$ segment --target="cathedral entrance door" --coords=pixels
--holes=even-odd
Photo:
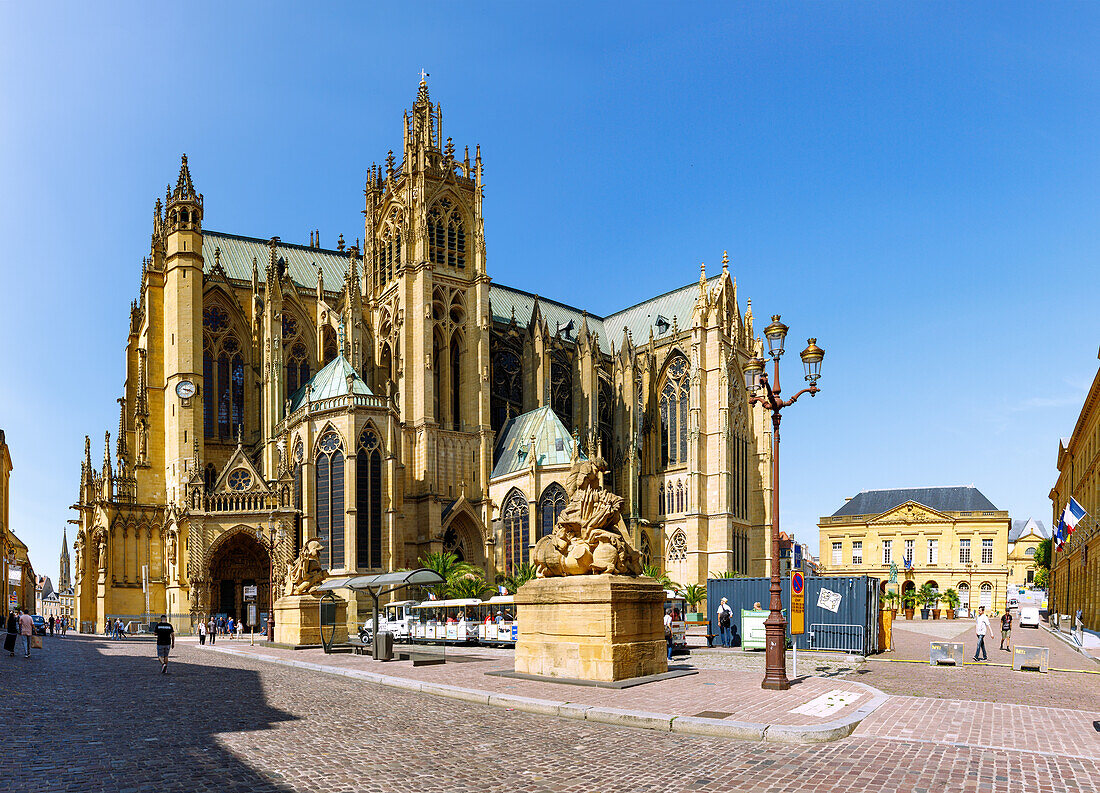
[[[244,586],[257,585],[257,608],[259,612],[270,611],[269,570],[269,554],[256,539],[250,530],[242,529],[225,538],[211,557],[209,579],[211,583],[210,613],[231,616],[237,620],[248,615],[243,595]]]

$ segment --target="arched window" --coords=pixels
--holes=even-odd
[[[993,588],[992,584],[986,582],[981,584],[980,589],[980,596],[979,605],[987,608],[988,609],[992,607],[993,599]]]
[[[667,557],[667,562],[678,562],[686,560],[687,556],[687,547],[686,536],[683,530],[677,529],[673,534],[669,542]]]
[[[555,357],[551,359],[550,372],[550,400],[552,409],[567,429],[572,430],[573,426],[573,403],[572,368],[567,360]]]
[[[970,600],[970,588],[969,583],[964,581],[959,583],[957,587],[961,607],[968,608]]]
[[[523,493],[517,489],[513,489],[505,499],[501,510],[504,540],[504,574],[513,574],[521,564],[528,562],[529,528],[529,505]]]
[[[460,211],[448,198],[442,198],[428,213],[428,229],[429,259],[432,263],[460,269],[465,267],[466,242],[464,225]]]
[[[661,482],[659,486],[658,497],[658,514],[662,515],[667,514],[666,503],[666,491],[664,482]]]
[[[204,484],[207,492],[213,492],[217,477],[217,472],[213,463],[208,463],[204,469]]]
[[[380,446],[379,438],[373,428],[367,427],[359,436],[358,444],[356,474],[356,506],[357,510],[356,533],[356,544],[357,566],[361,568],[382,568],[382,476]]]
[[[567,495],[563,487],[557,483],[551,483],[543,492],[538,505],[540,524],[540,536],[545,536],[551,533],[561,512],[565,507],[568,501]]]
[[[684,490],[683,481],[677,483],[676,490],[676,512],[681,513],[685,512],[684,503]]]
[[[204,334],[203,357],[204,387],[204,432],[207,437],[229,439],[236,435],[238,427],[243,426],[245,384],[245,376],[243,351],[237,337],[231,329],[228,311],[216,303],[204,309],[203,316]]]
[[[326,325],[321,328],[322,352],[322,367],[326,365],[336,358],[338,354],[338,350],[335,332],[330,325]]]
[[[402,260],[401,247],[402,243],[398,212],[394,211],[383,230],[376,252],[376,268],[381,286],[393,279],[395,273]]]
[[[393,360],[390,345],[387,343],[382,345],[379,357],[379,363],[376,383],[377,393],[389,397],[388,384],[393,381]]]
[[[308,350],[304,337],[303,323],[288,313],[283,313],[282,318],[282,326],[284,357],[286,368],[286,393],[288,397],[294,393],[308,382],[311,373]]]
[[[687,459],[688,389],[689,382],[687,360],[683,355],[677,354],[667,368],[664,383],[659,392],[659,406],[661,421],[661,457],[663,466],[673,466],[685,464]]]
[[[316,517],[317,535],[322,544],[322,562],[328,561],[326,567],[332,569],[344,567],[344,458],[339,437],[335,431],[329,430],[320,437],[315,463]]]
[[[640,554],[643,567],[647,567],[651,565],[651,547],[648,533],[643,530],[641,533],[640,546]]]
[[[461,346],[457,334],[451,338],[450,353],[450,359],[451,419],[453,423],[453,430],[461,431]]]
[[[441,341],[437,333],[433,333],[432,342],[432,362],[433,398],[434,418],[442,425],[442,381]]]
[[[507,422],[522,412],[523,392],[521,361],[519,355],[511,349],[501,348],[493,351],[491,362],[492,369],[491,376],[491,427],[498,434]]]
[[[295,524],[293,542],[293,552],[296,557],[301,547],[301,512],[303,508],[303,490],[304,446],[300,438],[295,445],[293,453],[292,469],[293,473],[293,506],[299,513],[295,515]]]

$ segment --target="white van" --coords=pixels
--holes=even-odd
[[[1039,609],[1033,606],[1025,606],[1019,609],[1018,623],[1020,627],[1031,627],[1038,628],[1040,620]]]

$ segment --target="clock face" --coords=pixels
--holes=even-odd
[[[188,399],[194,396],[197,391],[196,385],[191,380],[181,380],[176,387],[177,396],[183,399]]]

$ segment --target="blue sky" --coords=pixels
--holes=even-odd
[[[917,3],[646,5],[417,4],[412,11],[364,11],[356,4],[306,11],[302,5],[189,3],[96,6],[4,3],[0,9],[0,414],[14,460],[11,519],[39,571],[56,576],[61,530],[76,497],[83,436],[90,433],[98,463],[104,429],[115,430],[128,316],[149,238],[153,202],[176,177],[180,153],[187,151],[210,229],[303,242],[318,227],[325,245],[362,236],[362,187],[368,167],[401,145],[400,112],[412,102],[422,67],[456,145],[483,145],[488,263],[493,279],[604,313],[697,279],[701,260],[717,273],[723,250],[759,321],[781,311],[796,352],[812,334],[827,351],[819,396],[790,408],[783,424],[782,525],[816,546],[816,521],[863,488],[975,483],[999,508],[1049,521],[1058,437],[1069,434],[1097,366],[1096,275],[1100,172],[1100,7],[1091,4]],[[783,382],[794,385],[799,362],[790,357]]]

